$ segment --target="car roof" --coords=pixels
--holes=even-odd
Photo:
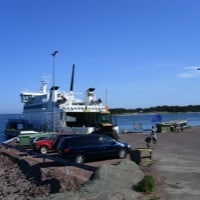
[[[74,135],[77,137],[73,137],[73,135],[69,135],[71,136],[65,138],[65,137],[61,140],[65,140],[66,138],[66,140],[70,139],[70,140],[74,138],[76,138],[76,139],[84,137],[85,138],[93,138],[97,137],[95,138],[104,137],[110,138],[114,140],[114,138],[108,136],[103,134],[76,134],[78,135]]]

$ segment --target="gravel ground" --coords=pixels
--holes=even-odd
[[[31,200],[37,197],[45,197],[51,194],[61,192],[69,191],[73,191],[80,187],[86,180],[89,176],[89,174],[82,179],[82,177],[75,176],[72,174],[66,174],[64,171],[64,167],[54,166],[54,167],[49,163],[46,165],[35,164],[30,158],[31,162],[27,162],[27,161],[23,159],[19,159],[15,157],[6,155],[4,153],[0,153],[0,199],[5,200]],[[32,163],[33,165],[29,164]]]

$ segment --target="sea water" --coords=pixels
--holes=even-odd
[[[159,115],[161,116],[161,120],[164,121],[180,120],[180,119],[188,121],[188,125],[193,126],[200,126],[200,113],[173,113],[151,114],[139,113],[139,114],[119,115],[114,115],[113,118],[113,123],[118,124],[120,133],[125,132],[123,131],[131,132],[146,131],[150,131],[152,126],[155,124],[154,117],[155,119],[155,115]],[[2,143],[5,139],[5,137],[4,132],[6,123],[8,119],[22,118],[22,114],[0,114],[0,143]]]
[[[160,114],[150,113],[152,114],[138,113],[140,114],[121,115],[117,115],[113,117],[117,118],[115,120],[119,127],[120,133],[125,131],[130,132],[146,131],[150,131],[152,126],[155,125],[156,121],[155,120],[155,116],[160,116],[160,121],[158,122],[163,122],[177,120],[187,120],[189,126],[200,126],[200,113],[164,113]]]

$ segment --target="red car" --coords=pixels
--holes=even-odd
[[[49,152],[47,151],[53,150],[55,151],[59,142],[62,139],[60,138],[66,137],[70,137],[75,136],[80,134],[52,134],[52,135],[46,138],[41,139],[33,141],[33,143],[32,144],[34,149],[39,150],[41,154],[46,154]]]

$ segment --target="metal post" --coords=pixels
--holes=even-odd
[[[65,174],[68,175],[69,174],[69,170],[68,165],[65,165]]]
[[[55,57],[58,52],[59,51],[55,51],[51,54],[53,57],[53,90],[55,90]],[[55,132],[55,103],[53,100],[53,106],[52,104],[53,108],[52,116],[53,120],[53,132]]]

